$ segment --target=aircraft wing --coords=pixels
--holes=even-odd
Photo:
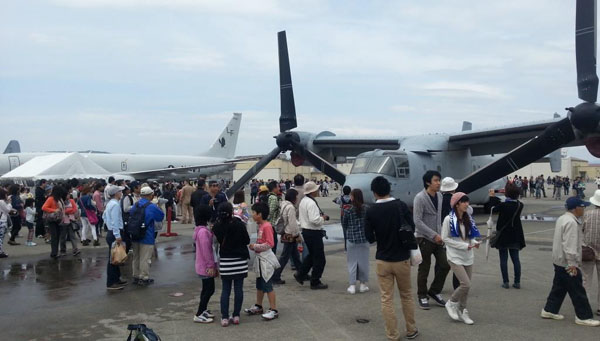
[[[392,150],[396,150],[400,148],[400,140],[397,138],[350,138],[334,136],[317,136],[312,142],[315,152],[326,157],[331,156],[341,157],[355,156],[361,153],[377,149]]]
[[[449,136],[450,148],[456,147],[461,148],[470,148],[471,155],[475,156],[505,153],[519,146],[528,141],[532,138],[539,135],[549,126],[553,123],[560,121],[562,119],[555,119],[501,127],[491,129],[481,130],[466,131]],[[581,145],[582,141],[575,141],[567,146]]]
[[[161,178],[170,177],[175,177],[185,175],[190,175],[190,173],[197,171],[199,172],[202,171],[214,170],[216,172],[229,169],[235,167],[234,162],[225,161],[225,162],[182,167],[166,168],[140,171],[136,172],[126,172],[125,174],[129,175],[137,179]]]

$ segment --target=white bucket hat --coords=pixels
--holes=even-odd
[[[589,201],[594,205],[596,206],[600,206],[600,189],[595,191],[594,196],[591,197]]]
[[[458,186],[458,184],[453,178],[449,177],[446,177],[442,179],[440,191],[443,192],[450,192],[456,190]]]
[[[307,194],[312,193],[318,190],[319,188],[319,186],[314,182],[310,181],[303,185],[304,189],[304,193]]]

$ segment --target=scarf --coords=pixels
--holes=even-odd
[[[459,230],[459,226],[458,219],[454,210],[453,208],[450,212],[449,216],[450,220],[450,235],[453,237],[460,237]],[[481,236],[479,231],[476,226],[475,222],[472,216],[468,215],[471,223],[471,228],[469,233],[470,234],[466,236],[470,239],[476,238]]]

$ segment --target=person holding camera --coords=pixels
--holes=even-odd
[[[323,213],[316,202],[315,198],[319,196],[319,186],[315,183],[309,180],[304,186],[304,197],[300,203],[299,208],[299,222],[302,229],[302,235],[308,249],[309,253],[303,262],[302,266],[298,272],[294,274],[295,280],[302,285],[304,281],[310,279],[311,289],[315,290],[320,289],[327,289],[328,285],[321,282],[321,277],[323,273],[326,262],[323,239],[326,235],[323,225],[325,221],[329,220],[329,217]],[[312,269],[312,275],[308,279],[308,272]]]

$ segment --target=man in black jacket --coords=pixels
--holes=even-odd
[[[195,217],[197,216],[196,211],[201,204],[202,197],[203,198],[207,193],[205,190],[205,179],[201,178],[200,178],[197,183],[197,190],[192,193],[190,202],[190,206],[193,208],[194,216]],[[199,226],[199,221],[195,221],[195,226]]]
[[[396,340],[400,338],[393,303],[393,292],[396,280],[399,289],[406,326],[406,338],[411,339],[419,336],[414,317],[415,304],[412,298],[411,287],[411,277],[410,250],[404,246],[400,239],[399,227],[409,225],[413,232],[415,227],[410,211],[405,203],[390,196],[390,184],[383,176],[378,176],[371,182],[371,188],[377,202],[367,210],[365,218],[365,234],[370,243],[377,242],[376,261],[376,271],[381,293],[382,312],[385,323],[385,328],[388,339]]]
[[[45,233],[45,228],[44,223],[42,217],[43,214],[42,207],[45,202],[46,198],[45,194],[46,190],[47,181],[45,179],[41,179],[38,186],[36,187],[35,192],[36,219],[36,229],[35,233],[38,238],[44,237]]]

